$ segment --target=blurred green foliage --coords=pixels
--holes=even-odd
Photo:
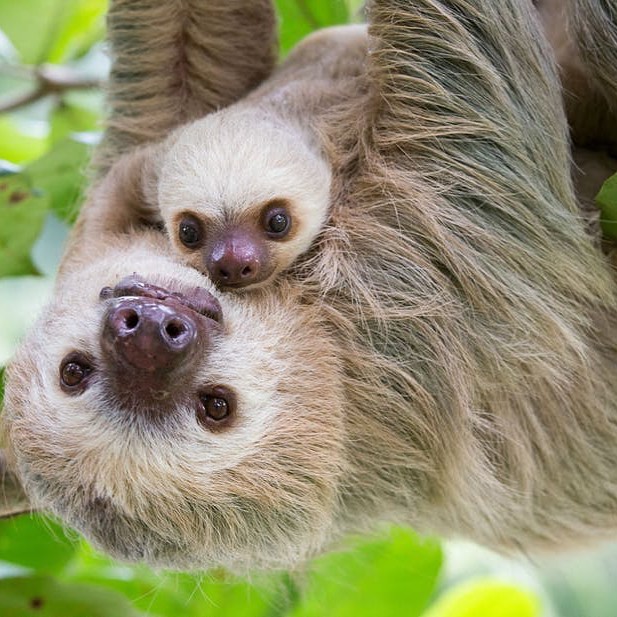
[[[248,581],[219,572],[196,574],[154,572],[147,567],[122,565],[99,554],[75,534],[43,516],[25,516],[0,522],[0,617],[94,617],[143,615],[164,616],[329,617],[397,616],[420,617],[534,617],[541,614],[539,599],[532,592],[488,578],[450,586],[444,583],[444,559],[439,541],[419,539],[412,531],[394,528],[374,538],[354,541],[347,549],[321,557],[300,571],[259,576]],[[0,0],[0,109],[8,110],[0,115],[0,277],[11,277],[10,310],[20,311],[17,291],[21,281],[29,302],[46,287],[34,286],[31,275],[53,271],[65,228],[57,222],[73,223],[83,194],[85,169],[103,108],[101,90],[96,84],[104,79],[109,65],[101,46],[106,0]],[[360,11],[361,0],[277,0],[281,29],[281,54],[285,54],[300,38],[319,27],[352,21]],[[41,94],[38,70],[49,65],[60,65],[79,85]],[[617,221],[617,189],[608,187],[604,215]],[[0,339],[15,319],[3,319],[8,310],[0,305]],[[2,396],[2,376],[0,368],[0,403]]]
[[[607,180],[603,185],[596,199],[601,208],[601,225],[603,234],[617,241],[617,173]]]
[[[53,617],[80,616],[134,615],[200,617],[207,614],[222,617],[370,617],[396,617],[539,617],[538,600],[529,592],[490,580],[455,588],[441,598],[437,592],[443,557],[440,545],[436,540],[422,539],[409,530],[393,528],[375,538],[351,541],[343,550],[316,559],[302,571],[263,575],[249,582],[218,571],[197,575],[182,573],[156,573],[144,566],[127,566],[101,556],[82,540],[44,517],[23,517],[0,521],[0,560],[4,561],[4,571],[0,567],[0,615],[20,617],[33,614]]]

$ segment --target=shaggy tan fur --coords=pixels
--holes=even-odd
[[[104,219],[115,180],[111,174],[92,195],[66,260],[53,302],[18,353],[8,372],[4,424],[12,461],[35,505],[57,514],[113,555],[178,567],[228,566],[233,568],[289,566],[325,549],[347,532],[370,529],[383,520],[405,522],[422,531],[465,536],[501,550],[553,548],[613,535],[617,529],[617,291],[609,266],[584,229],[572,189],[567,126],[553,56],[529,4],[513,0],[375,0],[369,6],[371,45],[365,83],[332,108],[320,137],[333,168],[331,213],[313,249],[288,275],[250,296],[220,294],[225,326],[194,369],[195,385],[224,382],[238,394],[240,422],[228,431],[210,434],[198,426],[189,408],[179,407],[157,426],[123,408],[109,388],[102,361],[90,387],[79,397],[67,398],[57,386],[60,359],[71,349],[82,349],[100,359],[99,330],[105,305],[97,290],[135,271],[154,283],[174,289],[212,284],[195,270],[173,261],[162,234],[142,229],[134,219],[114,233]]]
[[[169,0],[165,2],[136,2],[132,0],[117,0],[110,3],[107,26],[113,61],[108,96],[110,108],[104,142],[98,151],[94,164],[99,173],[104,172],[120,153],[145,142],[157,140],[166,135],[173,128],[233,102],[243,96],[267,77],[274,65],[276,57],[276,37],[274,9],[270,0],[207,2],[200,0]]]
[[[593,236],[600,239],[599,212],[595,203],[595,197],[606,179],[617,171],[617,140],[616,103],[617,89],[614,68],[617,62],[617,26],[615,22],[617,7],[614,3],[601,3],[596,0],[576,2],[563,0],[536,0],[535,4],[548,39],[553,49],[559,69],[573,147],[573,161],[572,174],[579,206]],[[604,241],[604,248],[610,253],[615,251],[614,243]]]
[[[617,23],[615,19],[617,7],[614,1],[601,2],[597,0],[537,0],[536,4],[549,39],[555,51],[563,84],[566,105],[574,142],[578,145],[609,146],[614,154],[617,137],[617,127],[613,121],[617,110],[617,84],[614,78],[614,71],[609,68],[617,65]]]

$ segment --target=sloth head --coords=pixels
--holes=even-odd
[[[326,541],[335,507],[337,479],[343,470],[341,399],[338,388],[338,366],[326,340],[319,340],[319,315],[261,292],[249,302],[235,295],[215,298],[211,283],[197,271],[174,262],[160,247],[160,234],[148,232],[114,240],[82,260],[75,257],[64,266],[70,275],[59,281],[54,299],[8,368],[3,426],[11,460],[34,507],[53,512],[86,535],[96,545],[116,557],[183,569],[219,565],[234,569],[288,565],[312,555]]]
[[[210,115],[181,129],[171,137],[160,159],[155,199],[172,242],[188,264],[206,273],[220,289],[240,289],[262,285],[289,266],[310,247],[325,221],[329,206],[330,170],[326,161],[311,144],[305,133],[291,123],[270,117],[258,109],[232,107]]]

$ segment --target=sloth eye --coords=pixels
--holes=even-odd
[[[186,216],[180,222],[178,226],[178,239],[188,248],[196,248],[200,246],[202,241],[202,229],[200,223],[194,217]]]
[[[286,207],[279,202],[276,202],[276,205],[272,204],[266,208],[263,218],[263,222],[264,228],[268,235],[275,239],[281,239],[287,235],[291,226],[291,217]]]
[[[75,395],[80,394],[86,389],[89,375],[93,372],[93,363],[89,357],[79,352],[70,352],[62,361],[60,365],[60,385],[62,390],[69,394]]]
[[[216,421],[224,420],[229,414],[229,407],[226,399],[218,397],[208,397],[204,403],[205,409],[208,417]]]
[[[200,423],[207,428],[212,430],[216,430],[228,425],[235,413],[236,401],[235,394],[229,389],[224,386],[217,385],[209,388],[199,394],[199,403],[197,411],[197,418]]]

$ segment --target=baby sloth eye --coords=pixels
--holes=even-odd
[[[186,216],[180,222],[178,226],[178,236],[180,241],[188,248],[196,248],[200,246],[202,241],[202,229],[200,223],[194,217]]]
[[[79,352],[70,352],[62,361],[60,365],[60,385],[62,390],[69,394],[76,395],[80,394],[86,389],[89,375],[93,372],[93,363],[86,355]]]
[[[276,205],[272,205],[266,209],[263,219],[263,222],[265,230],[270,237],[274,239],[281,239],[287,235],[291,226],[291,216],[287,210],[287,208],[279,203]]]
[[[217,430],[227,426],[235,414],[236,402],[235,394],[229,389],[224,386],[217,385],[209,388],[199,394],[199,404],[197,410],[197,419],[204,427],[213,430]]]

